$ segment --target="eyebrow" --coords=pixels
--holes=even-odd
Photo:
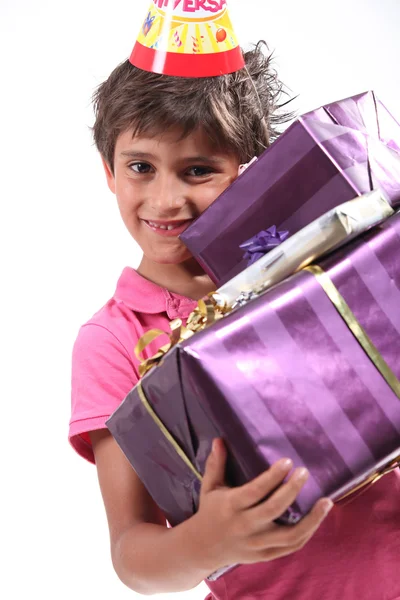
[[[120,153],[121,158],[122,157],[133,158],[150,159],[154,159],[156,157],[155,156],[149,153],[147,153],[139,151],[124,151]]]
[[[204,162],[212,164],[219,164],[223,162],[224,160],[223,158],[219,158],[211,156],[197,155],[196,156],[188,157],[183,159],[183,162],[188,162],[192,163],[199,162],[201,163]]]
[[[194,156],[188,157],[183,157],[182,162],[187,163],[206,163],[213,164],[217,165],[222,163],[224,159],[220,158],[201,155]],[[124,151],[120,153],[120,156],[124,158],[136,159],[149,160],[153,160],[157,158],[150,153],[139,151],[135,151]]]

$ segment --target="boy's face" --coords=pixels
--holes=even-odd
[[[197,131],[179,141],[180,131],[172,130],[155,137],[144,137],[140,136],[133,138],[130,131],[124,132],[118,137],[115,150],[114,175],[110,171],[108,164],[104,163],[109,188],[116,196],[122,218],[129,232],[140,246],[147,259],[160,264],[178,264],[192,257],[178,237],[234,180],[238,175],[239,161],[234,155],[226,154],[214,148],[204,132]]]

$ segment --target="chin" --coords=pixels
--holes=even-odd
[[[191,260],[192,256],[188,253],[182,253],[181,255],[157,256],[154,260],[157,264],[168,265],[178,265],[186,262]]]

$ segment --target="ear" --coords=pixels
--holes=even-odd
[[[103,166],[106,176],[108,186],[110,190],[114,195],[115,193],[115,177],[108,163],[103,156],[101,158]]]

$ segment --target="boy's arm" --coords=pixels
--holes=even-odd
[[[300,523],[292,527],[277,526],[274,522],[295,500],[306,480],[307,474],[298,469],[283,483],[291,470],[291,464],[283,459],[248,484],[232,489],[225,486],[225,468],[227,452],[222,440],[217,440],[207,462],[201,490],[199,512],[183,523],[170,529],[166,527],[165,519],[108,431],[103,430],[91,433],[99,480],[109,524],[113,565],[121,581],[133,590],[145,595],[190,590],[212,573],[228,565],[269,561],[301,549],[319,527],[332,505],[327,499],[322,499]]]
[[[106,429],[90,433],[93,446],[100,485],[109,525],[112,559],[115,571],[123,583],[136,592],[147,595],[188,590],[196,586],[215,570],[213,564],[207,565],[207,549],[202,550],[191,520],[177,527],[167,528],[165,518],[151,497],[113,438]]]

